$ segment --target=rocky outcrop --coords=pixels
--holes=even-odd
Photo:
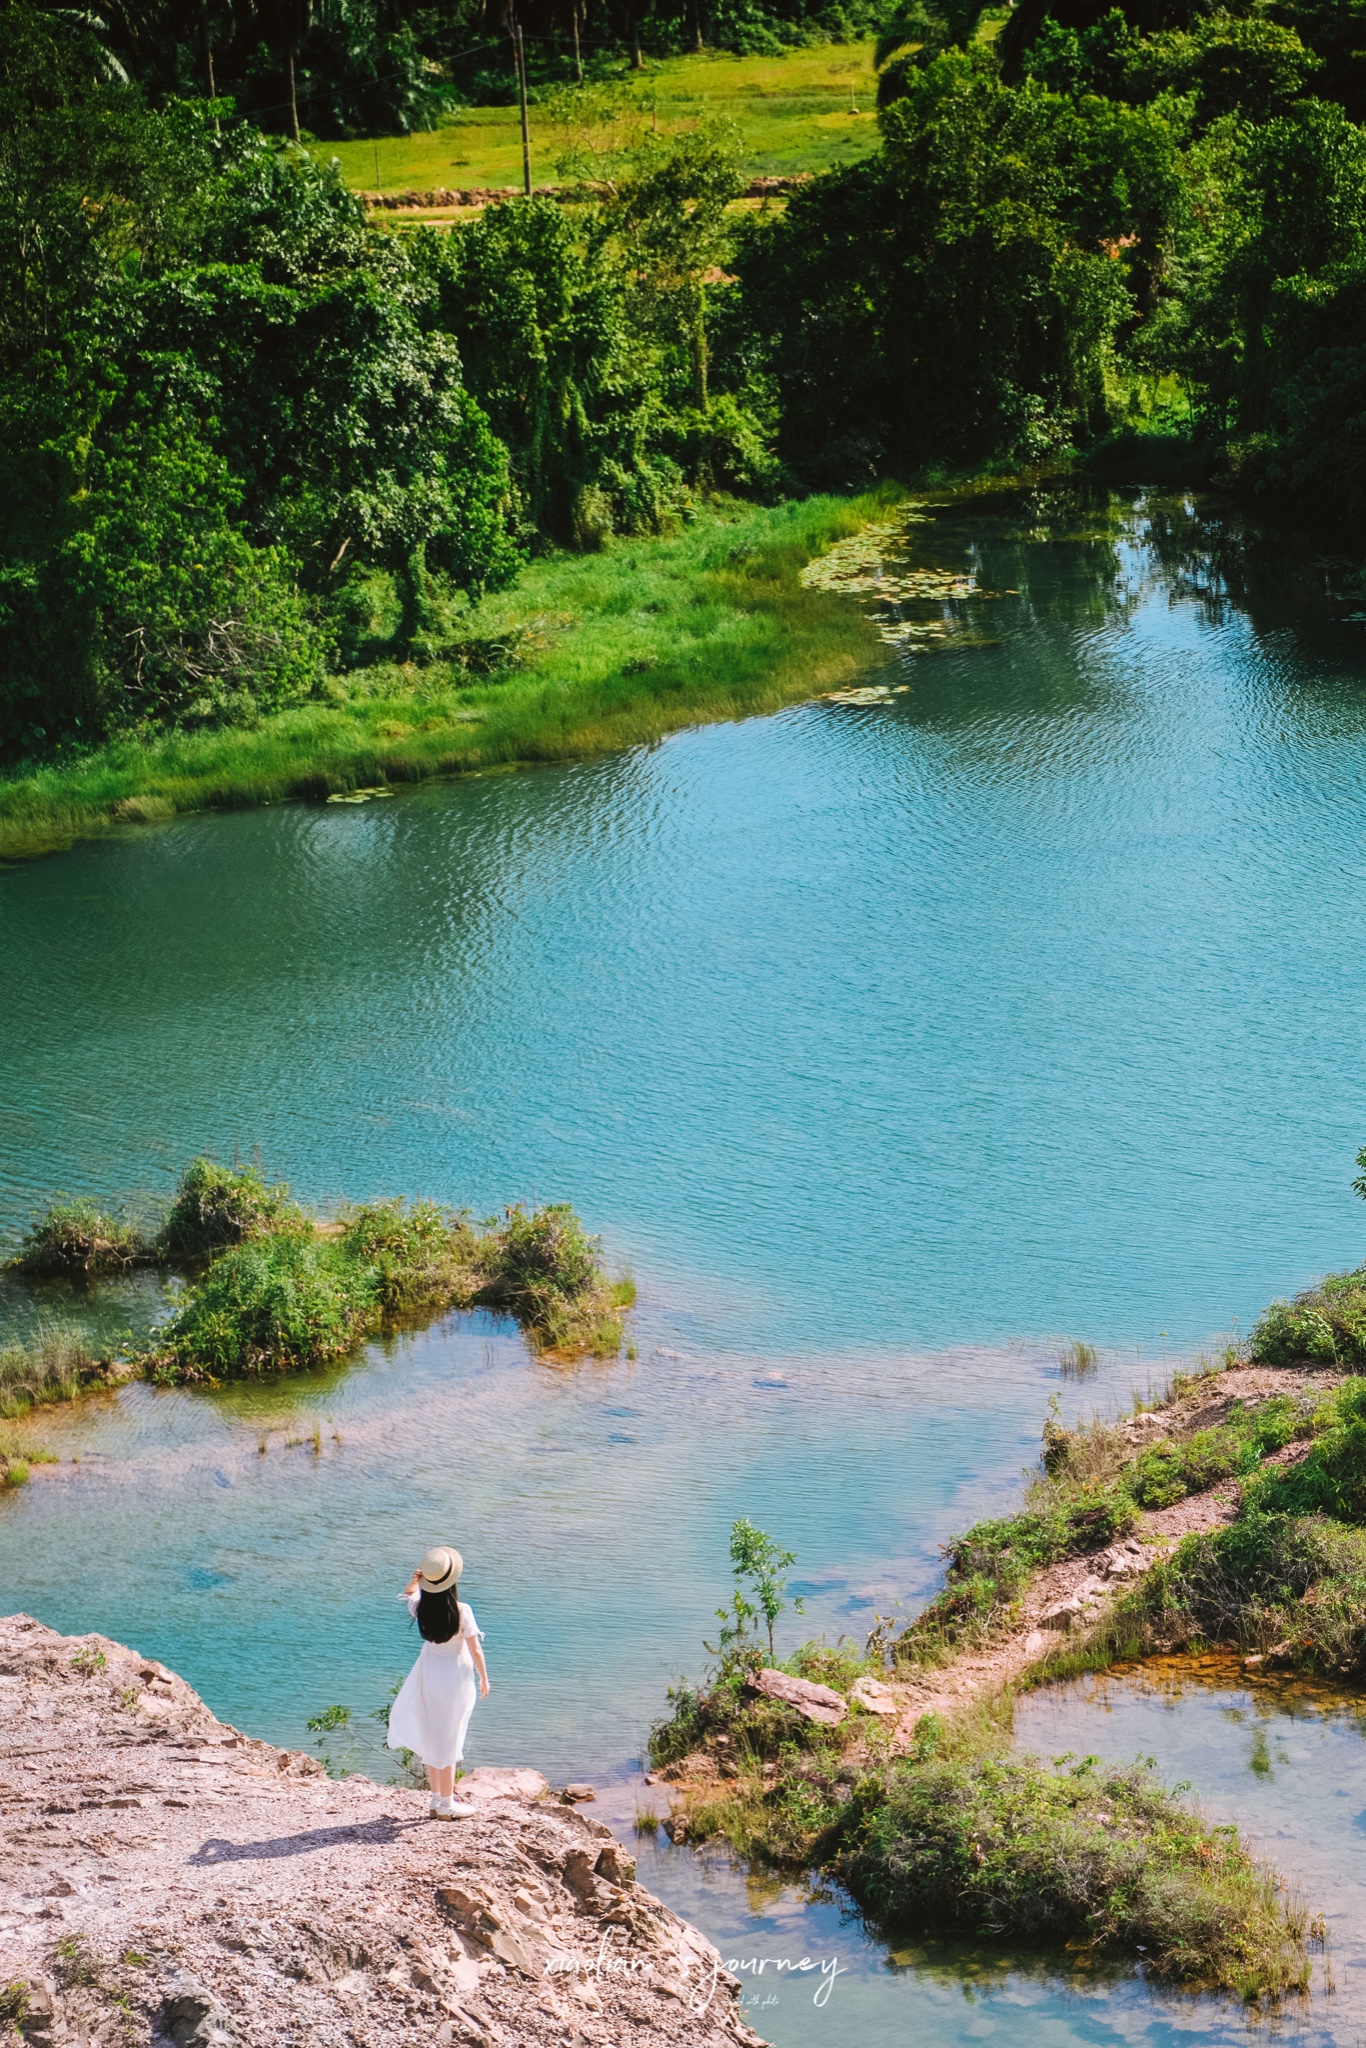
[[[545,1797],[535,1772],[483,1771],[466,1780],[477,1814],[456,1823],[428,1819],[426,1794],[358,1779],[329,1780],[315,1759],[249,1738],[217,1720],[182,1679],[102,1636],[64,1638],[23,1615],[0,1620],[0,2041],[50,2048],[333,2048],[525,2048],[595,2043],[614,2048],[762,2048],[736,2007],[738,1989],[705,1939],[634,1882],[634,1859],[605,1826]]]

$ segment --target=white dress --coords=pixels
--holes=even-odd
[[[428,1766],[445,1769],[462,1760],[465,1737],[477,1694],[476,1675],[470,1649],[471,1641],[483,1639],[470,1606],[460,1602],[460,1631],[445,1644],[423,1640],[421,1652],[390,1709],[387,1742],[391,1749],[410,1749]],[[420,1595],[413,1594],[406,1603],[415,1616]]]

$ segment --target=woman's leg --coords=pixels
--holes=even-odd
[[[430,1790],[435,1797],[448,1798],[452,1795],[454,1780],[454,1765],[443,1767],[435,1767],[428,1765],[426,1769]]]

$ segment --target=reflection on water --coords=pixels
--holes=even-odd
[[[1070,1411],[1107,1404],[1279,1292],[1362,1251],[1350,1176],[1366,1113],[1359,1049],[1366,957],[1351,944],[1366,876],[1366,696],[1352,575],[1176,501],[1131,502],[1069,490],[955,507],[918,534],[924,564],[973,572],[982,593],[958,607],[975,645],[904,657],[912,691],[867,709],[818,703],[586,765],[417,788],[380,807],[287,807],[153,827],[1,874],[0,1228],[62,1190],[157,1201],[193,1150],[253,1150],[316,1205],[404,1191],[487,1210],[512,1197],[571,1198],[640,1282],[639,1358],[563,1371],[532,1362],[508,1325],[458,1316],[325,1377],[212,1391],[135,1389],[41,1424],[63,1461],[0,1502],[1,1603],[120,1636],[180,1668],[222,1714],[290,1743],[322,1705],[350,1705],[361,1758],[377,1755],[377,1710],[414,1651],[396,1589],[433,1537],[461,1543],[496,1682],[475,1720],[475,1754],[630,1786],[629,1763],[724,1597],[728,1524],[744,1513],[798,1552],[810,1626],[834,1635],[924,1596],[948,1533],[1006,1499],[1055,1387]],[[1243,2022],[1224,2005],[1154,1996],[1135,1976],[1076,1975],[960,1949],[871,1949],[834,1902],[748,1894],[735,1872],[656,1846],[643,1874],[735,1950],[778,1939],[848,1957],[825,2018],[799,1985],[754,2017],[776,2042],[1232,2040]],[[1253,1716],[1237,1771],[1209,1795],[1234,1816],[1279,1796],[1302,1736]],[[142,1280],[85,1300],[0,1286],[3,1328],[73,1305],[111,1332],[146,1329],[161,1297]],[[1366,1808],[1360,1747],[1327,1720],[1336,1783]],[[1096,1370],[1060,1377],[1077,1344],[1099,1346]]]

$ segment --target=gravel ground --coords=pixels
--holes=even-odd
[[[102,1636],[65,1638],[21,1614],[0,1620],[0,2040],[56,2048],[449,2048],[449,2044],[608,2044],[617,2048],[763,2048],[735,2005],[738,1989],[705,1939],[637,1884],[631,1854],[604,1826],[549,1798],[535,1772],[477,1771],[465,1783],[479,1810],[463,1822],[429,1820],[426,1793],[326,1777],[316,1760],[244,1736],[216,1719],[182,1679]]]

